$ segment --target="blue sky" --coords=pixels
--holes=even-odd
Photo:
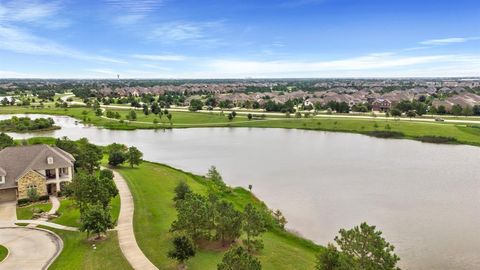
[[[117,73],[123,78],[203,78],[358,77],[480,76],[480,0],[235,0],[139,0],[135,1],[119,0],[76,1],[72,0],[45,1],[41,0],[0,0],[0,78],[115,78]]]

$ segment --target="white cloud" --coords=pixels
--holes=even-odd
[[[105,0],[106,3],[111,6],[122,11],[122,12],[132,14],[144,14],[153,11],[160,6],[162,6],[164,1],[162,0]]]
[[[215,31],[222,27],[222,23],[217,21],[213,22],[170,22],[158,25],[152,32],[152,37],[163,42],[171,42],[191,40],[192,41],[204,41],[209,42],[214,41],[217,39],[212,39],[207,32]]]
[[[7,23],[12,24],[18,23],[33,24],[51,28],[63,28],[68,26],[72,23],[66,18],[61,16],[57,16],[63,7],[63,4],[59,1],[50,1],[48,2],[36,0],[22,0],[18,1],[7,1],[2,4],[0,2],[0,23]]]
[[[0,25],[0,49],[1,49],[18,53],[36,55],[46,55],[63,56],[83,60],[103,62],[114,63],[125,63],[124,61],[112,58],[96,55],[87,54],[64,46],[57,43],[34,35],[24,30],[17,27]]]
[[[256,61],[234,60],[215,60],[208,64],[214,72],[234,76],[287,76],[291,75],[294,76],[310,74],[316,74],[320,75],[324,72],[328,72],[336,71],[339,75],[344,71],[361,71],[376,70],[418,65],[451,60],[456,57],[449,55],[417,56],[400,56],[390,53],[383,53],[379,54],[372,54],[353,58],[327,61]]]
[[[476,37],[467,37],[469,38],[461,37],[451,37],[453,38],[435,39],[427,40],[420,42],[420,44],[425,45],[446,45],[458,43],[463,43],[468,41],[477,40],[480,38]]]
[[[132,55],[131,57],[142,60],[155,61],[185,61],[187,58],[185,56],[181,55],[156,55],[138,54],[134,54],[136,55]]]

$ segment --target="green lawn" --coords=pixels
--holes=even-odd
[[[62,225],[73,227],[80,227],[80,213],[79,209],[75,206],[74,201],[70,199],[63,199],[59,202],[61,202],[60,207],[58,211],[60,214],[60,216],[50,221]],[[120,208],[120,197],[118,196],[113,198],[111,202],[111,215],[113,220],[115,221],[118,219]]]
[[[37,203],[30,205],[22,207],[17,207],[16,211],[17,213],[17,219],[20,220],[29,220],[33,218],[33,214],[35,213],[44,212],[48,212],[51,208],[52,206],[50,202],[47,202],[43,203]]]
[[[0,246],[0,263],[7,257],[8,253],[9,253],[7,248],[1,245]]]
[[[177,216],[172,201],[175,186],[182,180],[186,181],[194,191],[205,194],[209,189],[208,185],[199,177],[162,165],[145,162],[138,168],[131,168],[124,167],[117,169],[127,180],[135,201],[134,229],[136,237],[140,247],[149,259],[160,269],[176,269],[176,263],[167,257],[167,253],[170,248],[172,235],[169,231],[170,226]],[[265,233],[263,237],[265,249],[258,254],[264,269],[313,269],[315,264],[315,255],[321,248],[306,240],[297,237],[289,233],[278,230]],[[224,252],[199,250],[195,257],[188,262],[188,269],[216,269],[216,265],[221,261]],[[220,194],[220,197],[230,201],[239,208],[251,202],[262,208],[263,204],[244,189],[236,188],[230,195]]]
[[[458,143],[476,145],[480,145],[480,135],[479,128],[468,127],[468,124],[437,122],[422,122],[413,120],[409,121],[396,121],[392,119],[386,120],[373,118],[369,119],[339,118],[330,118],[325,115],[314,118],[302,119],[279,117],[268,117],[264,120],[254,120],[250,121],[243,115],[237,115],[234,121],[229,121],[226,114],[222,115],[217,112],[208,113],[192,112],[171,112],[173,116],[173,125],[169,124],[164,115],[157,126],[153,124],[153,119],[159,117],[152,114],[145,116],[142,111],[137,111],[137,121],[121,123],[117,121],[96,116],[93,110],[83,107],[74,107],[66,109],[53,107],[41,109],[34,109],[30,107],[8,106],[0,108],[0,114],[15,113],[37,113],[57,115],[68,115],[87,123],[111,129],[121,129],[125,130],[140,129],[169,128],[208,127],[249,127],[272,128],[285,128],[360,133],[367,133],[371,131],[393,131],[403,133],[405,138],[418,139],[423,136],[435,136],[452,137],[457,139]],[[114,109],[121,114],[124,120],[128,110]]]
[[[99,241],[93,243],[86,240],[86,233],[65,231],[48,228],[45,228],[56,233],[62,238],[64,245],[62,252],[49,269],[50,270],[68,270],[72,269],[85,270],[97,270],[108,269],[123,270],[132,269],[121,252],[118,243],[117,233],[114,231],[109,232],[107,240]],[[92,248],[95,243],[96,249]]]

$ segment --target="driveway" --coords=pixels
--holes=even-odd
[[[0,270],[14,269],[31,270],[47,269],[49,266],[62,250],[63,244],[62,240],[56,235],[47,231],[33,228],[12,227],[10,228],[0,228],[0,244],[8,248],[9,254],[7,258],[0,265]]]
[[[6,202],[0,203],[0,226],[2,226],[6,224],[9,225],[13,225],[14,221],[17,219],[16,216],[16,202],[14,201],[12,202]]]

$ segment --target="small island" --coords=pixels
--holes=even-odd
[[[61,127],[53,125],[56,124],[52,118],[42,118],[32,119],[28,117],[19,117],[13,116],[12,118],[0,121],[0,132],[22,132],[43,131],[59,129]]]

